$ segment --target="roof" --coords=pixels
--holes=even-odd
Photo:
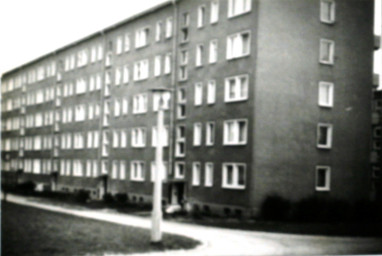
[[[2,75],[2,77],[9,75],[12,73],[23,69],[30,65],[40,61],[48,57],[56,55],[56,54],[76,45],[77,45],[85,41],[100,35],[102,35],[112,30],[128,23],[136,19],[165,7],[172,4],[175,0],[168,0],[165,2],[157,5],[153,7],[141,12],[131,16],[126,19],[119,22],[113,25],[107,27],[101,30],[91,34],[85,37],[55,50],[39,57],[24,64],[8,71],[4,72]]]

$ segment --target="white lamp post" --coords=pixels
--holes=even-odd
[[[163,146],[162,144],[163,138],[162,138],[164,122],[164,113],[163,102],[164,104],[163,96],[164,92],[169,91],[169,89],[163,88],[156,88],[151,90],[154,94],[157,93],[159,94],[158,108],[157,125],[157,132],[155,158],[155,163],[156,169],[154,185],[153,196],[152,224],[151,235],[151,243],[160,243],[162,239],[161,225],[162,221],[162,179],[164,170],[163,169]]]

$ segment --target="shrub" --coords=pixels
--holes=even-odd
[[[117,193],[115,196],[115,201],[116,201],[120,204],[125,204],[127,202],[128,198],[126,193]]]
[[[263,202],[261,206],[261,217],[266,220],[279,221],[285,220],[289,218],[290,214],[291,205],[290,201],[287,200],[277,195],[269,195]]]
[[[297,202],[293,218],[298,221],[324,222],[331,222],[346,221],[350,219],[352,210],[351,205],[345,201],[337,199],[325,199],[312,196],[301,200]]]
[[[85,203],[90,199],[90,195],[89,191],[83,190],[77,190],[79,191],[75,192],[74,196],[74,200],[78,203]]]
[[[16,185],[16,190],[23,194],[32,194],[34,191],[36,187],[36,184],[34,182],[30,181],[27,181]]]
[[[103,200],[106,204],[112,204],[114,202],[114,198],[113,197],[110,193],[106,193],[105,195],[104,193]]]
[[[382,221],[382,205],[377,203],[378,202],[363,201],[359,201],[354,204],[353,219],[357,221],[367,222],[376,221]]]

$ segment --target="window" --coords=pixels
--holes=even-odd
[[[168,17],[166,20],[166,38],[168,38],[172,37],[173,24],[173,20],[172,17]]]
[[[77,67],[81,67],[86,65],[88,61],[88,54],[87,49],[84,49],[82,50],[77,53]]]
[[[156,23],[156,27],[155,40],[156,42],[160,41],[161,37],[162,23],[163,22],[159,21]]]
[[[185,163],[183,162],[176,162],[175,165],[175,173],[174,177],[177,179],[181,179],[185,178],[185,171],[186,173],[185,167]]]
[[[119,176],[121,180],[125,180],[126,178],[126,162],[123,160],[121,160],[120,163],[120,176]]]
[[[102,156],[108,156],[109,154],[109,132],[107,131],[103,131],[102,142]]]
[[[180,119],[184,119],[186,116],[186,104],[184,103],[180,103],[182,104],[178,104],[177,109],[177,118]]]
[[[35,118],[35,127],[41,127],[43,124],[43,118],[42,113],[36,113]],[[9,119],[10,125],[11,123],[11,119]],[[12,127],[7,127],[10,128]],[[10,130],[12,129],[7,129]]]
[[[200,185],[201,171],[201,166],[199,162],[193,162],[192,167],[192,185],[194,186],[198,186]]]
[[[138,81],[149,78],[148,77],[149,71],[149,62],[146,58],[145,60],[138,61],[134,63],[134,80],[137,81]]]
[[[92,148],[93,146],[93,131],[88,131],[87,134],[87,148]]]
[[[122,114],[124,115],[128,114],[128,99],[124,98],[122,101]]]
[[[107,67],[112,65],[112,56],[113,56],[111,52],[108,52],[106,55],[105,64]]]
[[[317,147],[320,148],[331,148],[332,142],[332,125],[330,124],[319,123],[317,126]]]
[[[248,75],[238,75],[240,76],[230,77],[225,79],[225,102],[232,102],[246,100],[248,97]]]
[[[146,129],[141,127],[139,128],[133,128],[131,133],[132,135],[131,141],[132,147],[145,147],[146,141]]]
[[[122,36],[120,36],[117,38],[116,45],[116,54],[118,54],[118,55],[122,53],[123,48],[121,47],[123,47]]]
[[[169,142],[169,132],[168,127],[164,127],[162,131],[162,133],[160,137],[161,141],[161,145],[164,147],[168,146]],[[157,142],[158,137],[157,126],[154,126],[153,128],[152,126],[152,146],[156,148]]]
[[[179,69],[179,80],[182,81],[187,80],[188,76],[188,73],[187,66],[180,66]]]
[[[176,142],[175,153],[176,157],[184,157],[185,155],[185,126],[181,125],[178,125],[176,129]]]
[[[145,171],[145,166],[144,162],[140,161],[132,161],[131,163],[130,170],[131,176],[131,180],[136,181],[144,181]]]
[[[94,63],[96,61],[97,57],[97,49],[94,45],[91,49],[91,63]]]
[[[121,107],[120,101],[119,99],[115,99],[114,104],[114,116],[116,117],[120,116],[121,111],[120,107]]]
[[[206,145],[209,146],[213,145],[214,144],[215,134],[215,123],[213,122],[207,122],[206,125]]]
[[[116,179],[118,178],[118,174],[119,162],[118,160],[113,160],[112,165],[112,170],[111,177],[112,179]]]
[[[79,78],[81,79],[77,79],[76,82],[76,94],[81,94],[86,92],[86,80],[83,78]]]
[[[82,133],[75,133],[73,134],[74,140],[74,149],[80,149],[84,148],[84,138]]]
[[[201,83],[196,83],[194,89],[195,87],[194,94],[194,102],[195,106],[200,106],[202,104],[203,96],[203,84]]]
[[[333,83],[320,81],[322,82],[319,82],[319,93],[318,102],[319,106],[326,107],[332,107],[333,105],[333,90],[334,86]]]
[[[121,70],[122,69],[118,68],[115,70],[115,85],[117,86],[121,84],[121,76],[122,78],[121,74]]]
[[[109,169],[108,166],[108,160],[102,160],[101,165],[101,170],[102,174],[108,174],[109,171],[107,170]]]
[[[205,178],[204,180],[205,184],[203,184],[207,187],[209,187],[213,186],[213,171],[214,167],[213,163],[209,162],[208,162],[206,163],[205,164]]]
[[[119,146],[119,131],[115,130],[113,132],[113,148],[118,148]]]
[[[207,91],[207,104],[213,104],[215,103],[216,95],[216,84],[215,80],[210,80],[209,82],[208,80]]]
[[[147,110],[147,94],[136,94],[138,95],[134,95],[133,100],[133,113],[136,114],[145,113]]]
[[[229,0],[228,3],[228,17],[232,17],[245,13],[249,12],[251,9],[251,0]]]
[[[75,121],[77,122],[86,120],[85,119],[85,105],[76,105],[75,108]]]
[[[210,18],[210,23],[212,24],[217,22],[219,17],[219,1],[217,0],[212,0],[211,3],[211,7],[210,11],[211,9]]]
[[[229,121],[224,121],[224,139],[223,144],[226,145],[242,145],[246,144],[247,140],[247,121],[245,120],[227,120]]]
[[[331,168],[328,166],[317,166],[316,169],[316,191],[329,191],[330,189],[330,176]]]
[[[102,84],[102,79],[100,74],[97,74],[96,79],[96,90],[101,90]]]
[[[89,91],[91,91],[95,90],[95,76],[93,75],[89,77]]]
[[[156,166],[156,162],[151,162],[151,181],[155,183],[156,173],[160,171],[161,173],[161,175],[160,176],[162,181],[166,179],[167,168],[167,164],[163,162],[162,161],[161,169],[159,170],[157,170]]]
[[[246,169],[246,165],[241,163],[223,163],[223,175],[222,186],[223,188],[236,189],[244,189],[245,187],[246,182],[245,175]]]
[[[126,33],[128,34],[125,34],[124,39],[124,51],[127,52],[130,50],[130,34]]]
[[[242,32],[227,36],[227,40],[226,57],[228,59],[233,59],[243,57],[250,54],[250,33],[251,32],[247,31],[246,32]]]
[[[123,83],[125,84],[129,82],[129,70],[127,65],[126,64],[123,68]]]
[[[149,28],[147,27],[145,28],[143,28],[136,30],[135,39],[135,47],[138,48],[146,46],[148,44]]]
[[[334,41],[326,39],[320,39],[320,60],[319,58],[320,63],[325,64],[333,64],[334,62],[334,48],[335,46]]]
[[[324,23],[328,23],[330,24],[335,22],[335,4],[334,0],[321,0],[320,3],[320,21]]]
[[[203,5],[201,6],[199,6],[198,9],[197,26],[199,28],[203,27],[205,23],[205,6]]]
[[[154,61],[154,76],[160,76],[161,72],[161,56],[155,56]]]
[[[190,16],[188,12],[184,12],[182,16],[181,33],[181,42],[185,42],[188,41],[189,37],[189,32],[188,28],[190,19]]]
[[[100,45],[98,45],[97,56],[98,61],[102,60],[103,58],[103,47],[100,43]]]
[[[164,74],[170,74],[171,72],[171,53],[167,53],[165,56],[164,65]]]
[[[201,145],[202,133],[202,127],[201,123],[196,123],[194,124],[193,135],[193,145],[195,146],[199,146]]]
[[[120,138],[120,147],[122,148],[126,148],[127,146],[127,131],[125,130],[121,130],[120,133],[121,137]]]
[[[210,41],[209,50],[209,63],[215,63],[217,60],[218,53],[217,50],[217,40],[212,40]]]
[[[153,111],[158,111],[159,107],[160,100],[162,101],[161,104],[162,109],[169,109],[169,105],[171,94],[168,92],[166,92],[162,94],[154,93],[153,98]]]
[[[99,133],[98,131],[94,131],[93,136],[93,141],[94,139],[93,144],[93,148],[98,148],[99,146]]]
[[[81,160],[73,160],[73,176],[82,176],[83,169],[82,162]]]
[[[183,27],[185,28],[181,28],[181,42],[183,43],[188,41],[189,39],[189,32],[188,27]]]
[[[196,56],[195,61],[196,61],[195,63],[196,67],[202,66],[203,64],[203,59],[202,61],[203,55],[204,46],[200,44],[196,46]]]
[[[188,51],[186,50],[182,50],[180,53],[180,64],[182,65],[186,65],[188,62]]]

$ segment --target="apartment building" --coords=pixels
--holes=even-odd
[[[132,201],[150,201],[156,169],[154,158],[157,133],[155,126],[159,99],[150,89],[161,87],[171,89],[165,96],[165,134],[160,135],[165,145],[164,154],[163,199],[170,204],[180,204],[186,201],[199,209],[250,215],[257,212],[262,202],[268,195],[278,194],[293,201],[312,195],[350,200],[370,198],[372,178],[370,172],[371,128],[365,124],[371,123],[372,58],[374,45],[373,26],[373,1],[325,0],[256,0],[200,1],[180,0],[165,3],[80,40],[6,73],[2,78],[2,176],[17,174],[22,180],[33,180],[57,190],[89,189],[94,197],[101,197],[105,193],[126,193]]]

